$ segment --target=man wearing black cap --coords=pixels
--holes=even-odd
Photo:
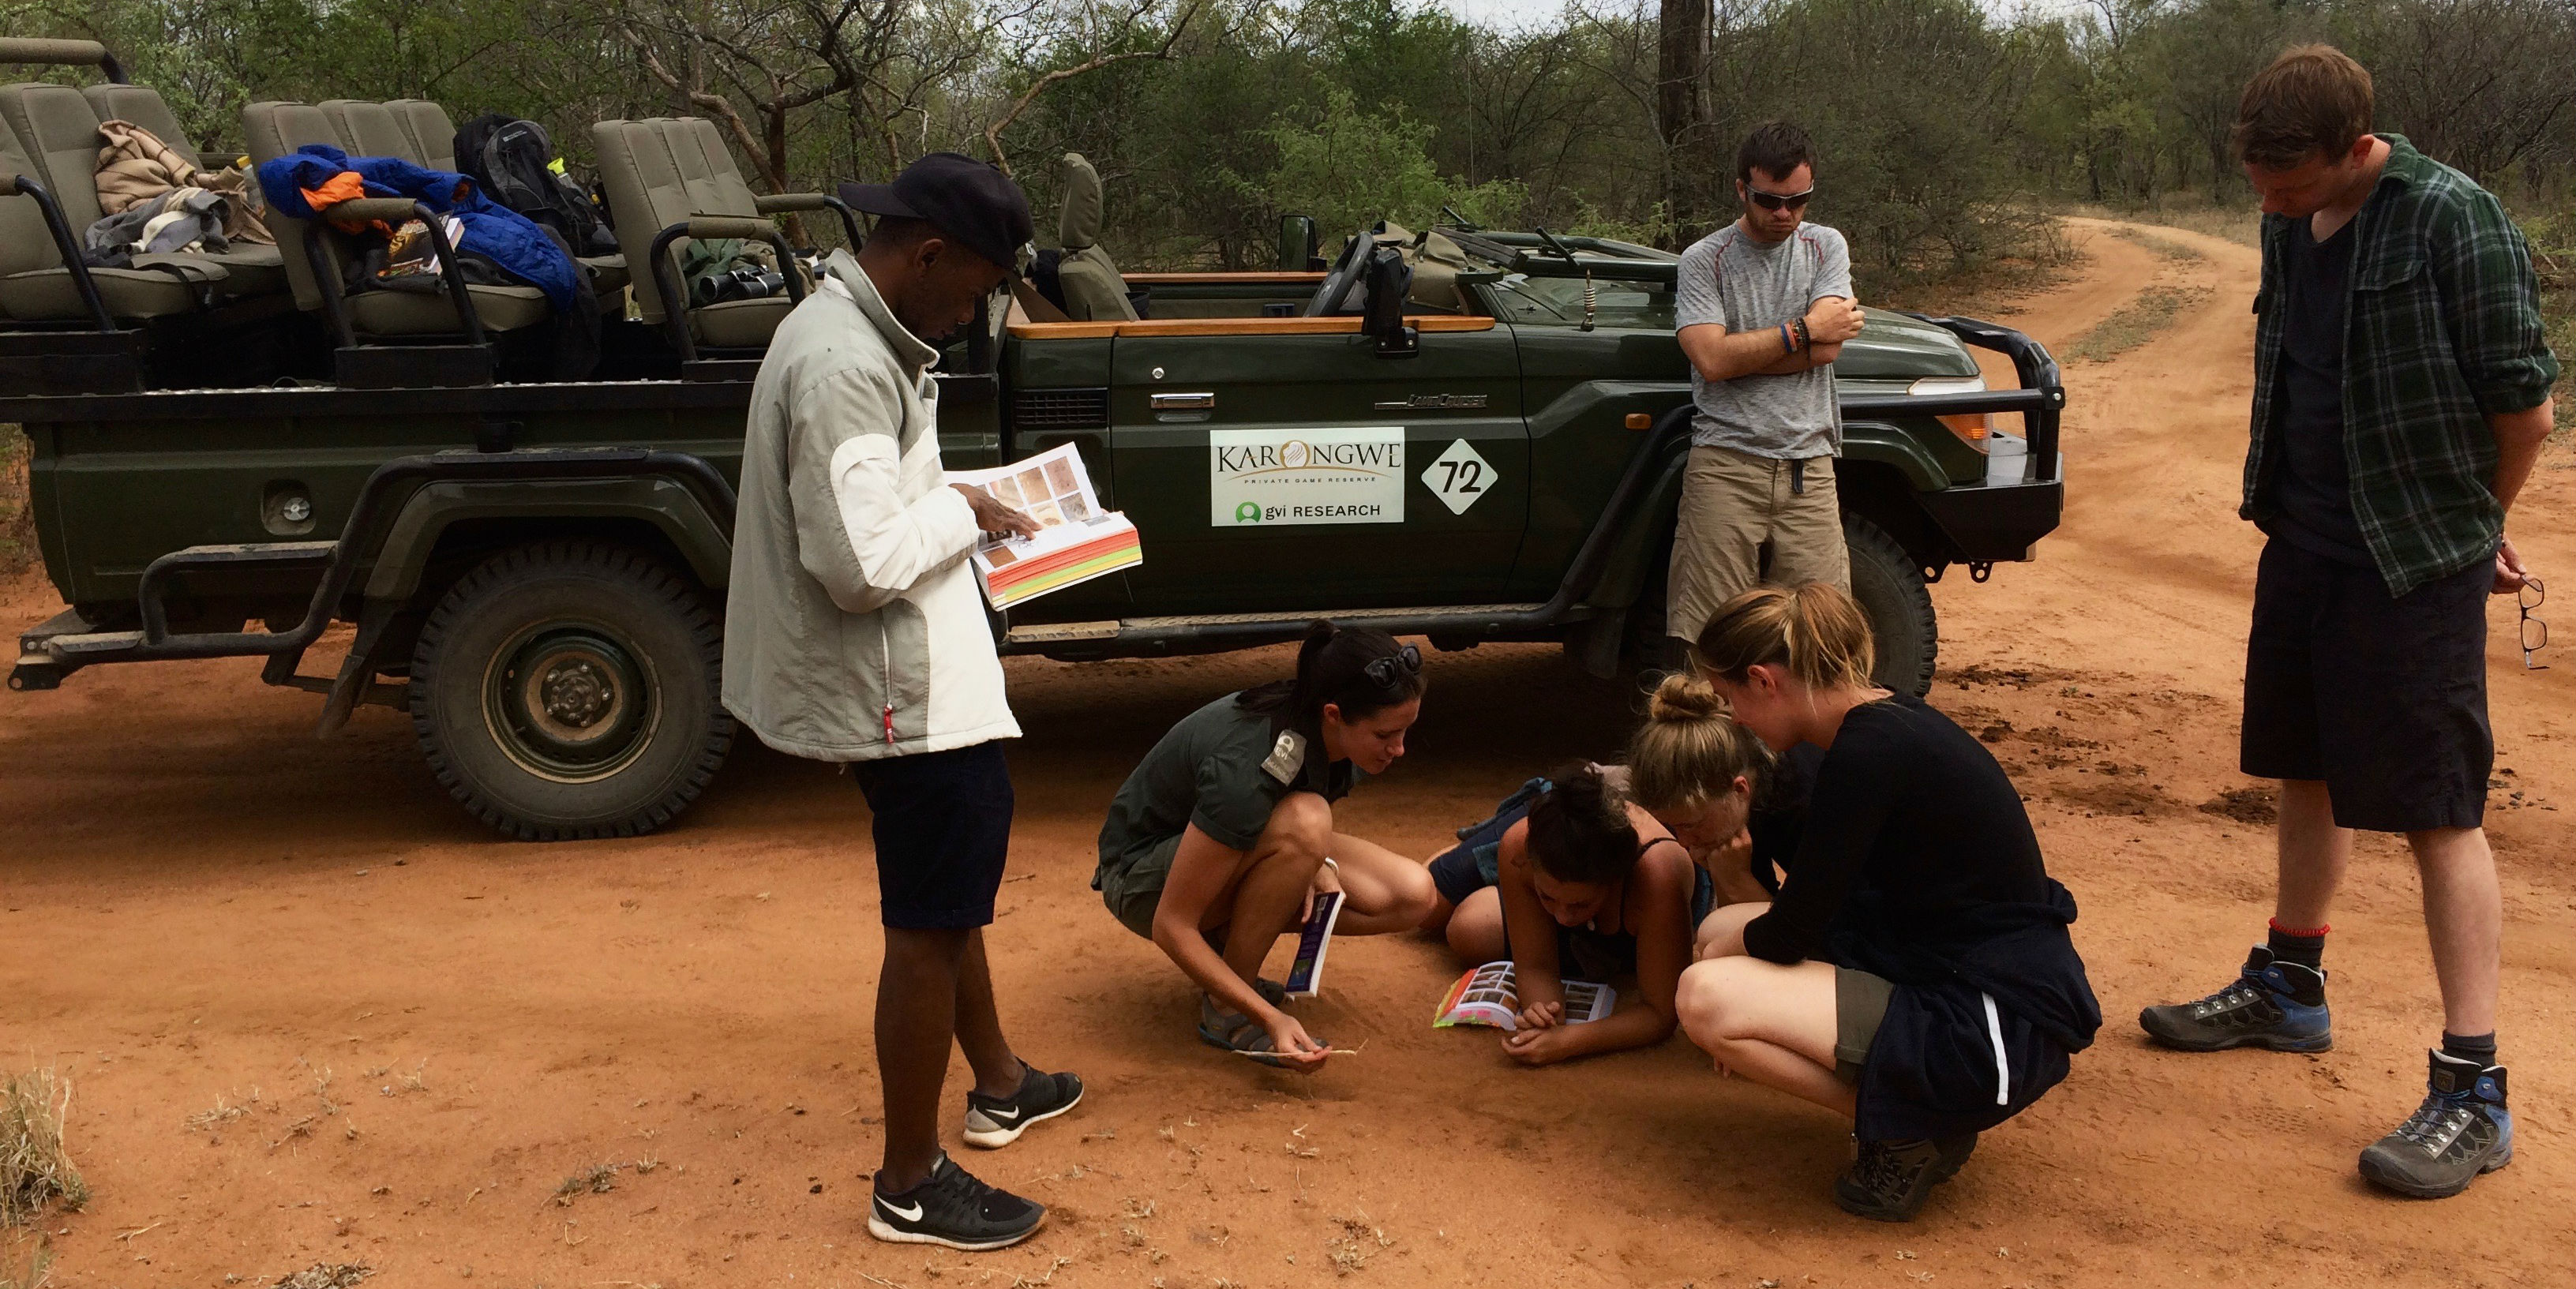
[[[1019,736],[968,555],[982,532],[1036,531],[1031,518],[979,492],[946,484],[938,448],[935,364],[943,344],[1004,281],[1034,229],[1024,193],[991,166],[955,153],[922,157],[888,185],[842,185],[845,201],[880,218],[859,254],[832,253],[814,291],[777,329],[756,379],[748,421],[727,615],[723,694],[726,706],[767,744],[791,754],[848,765],[870,805],[886,945],[873,1019],[887,1135],[867,1225],[878,1239],[980,1251],[1023,1241],[1044,1221],[1043,1207],[979,1182],[949,1160],[939,1144],[938,1111],[951,1043],[961,1046],[974,1073],[963,1137],[969,1144],[996,1149],[1081,1100],[1079,1078],[1034,1070],[1013,1053],[998,1019],[983,941],[1005,865],[1013,796],[999,741]]]

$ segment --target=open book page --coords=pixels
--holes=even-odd
[[[1035,537],[986,538],[972,556],[991,603],[997,609],[1142,563],[1141,546],[1134,528],[1121,513],[1104,510],[1077,449],[1068,443],[1001,468],[946,472],[947,482],[970,486],[1030,516],[1041,528]]]
[[[1516,1032],[1521,1008],[1517,995],[1513,962],[1499,961],[1482,965],[1465,973],[1444,996],[1433,1023],[1436,1028],[1463,1025],[1489,1026]],[[1617,991],[1606,984],[1568,979],[1562,982],[1567,1023],[1590,1022],[1611,1014]]]

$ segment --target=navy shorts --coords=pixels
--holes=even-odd
[[[851,764],[851,772],[871,807],[883,925],[903,929],[977,928],[991,923],[1006,861],[1014,798],[1001,743],[990,742],[969,747]]]
[[[2374,831],[2403,832],[2480,826],[2493,754],[2486,689],[2487,602],[2494,570],[2488,560],[2393,598],[2376,570],[2339,563],[2275,538],[2266,545],[2259,566],[2246,669],[2241,769],[2253,777],[2325,781],[2338,826]]]

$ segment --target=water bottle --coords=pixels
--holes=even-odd
[[[1989,485],[2019,484],[2025,481],[2029,459],[2027,442],[2022,438],[1996,430],[1987,438],[1987,458],[1986,481]]]

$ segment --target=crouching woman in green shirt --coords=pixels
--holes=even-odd
[[[1310,625],[1292,678],[1226,695],[1184,718],[1153,747],[1117,794],[1102,832],[1094,886],[1122,925],[1152,940],[1204,991],[1198,1033],[1208,1043],[1288,1068],[1310,1070],[1324,1064],[1327,1049],[1285,1011],[1286,993],[1258,972],[1278,938],[1300,927],[1313,894],[1339,889],[1345,898],[1335,933],[1360,936],[1409,930],[1420,922],[1437,897],[1424,865],[1334,829],[1333,806],[1363,774],[1383,773],[1404,751],[1404,736],[1419,714],[1424,687],[1419,650],[1373,629]]]

